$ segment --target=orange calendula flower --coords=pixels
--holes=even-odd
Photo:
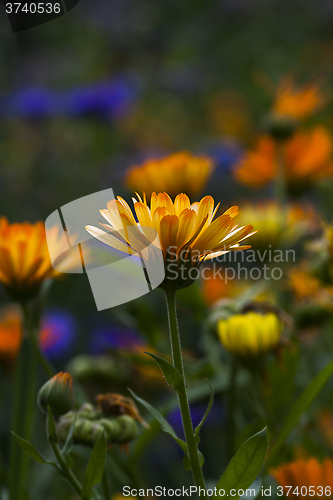
[[[310,83],[298,86],[296,85],[293,77],[290,75],[282,79],[276,90],[275,102],[272,110],[274,114],[281,116],[299,120],[306,118],[311,115],[323,106],[327,101],[327,96],[318,84]]]
[[[213,162],[209,157],[201,156],[195,156],[188,152],[180,152],[161,158],[148,160],[141,165],[132,167],[127,173],[125,179],[125,183],[132,191],[139,192],[145,192],[148,197],[154,192],[167,192],[173,197],[182,192],[186,192],[191,196],[195,196],[200,193],[211,175],[213,171]]]
[[[328,490],[333,488],[333,460],[327,457],[321,464],[317,458],[312,457],[307,459],[301,458],[287,464],[282,465],[269,471],[270,473],[284,490],[283,492],[285,496],[296,500],[300,494],[307,497],[318,498],[324,495],[331,497],[332,492]],[[307,491],[305,494],[305,487]]]
[[[26,300],[36,295],[44,281],[59,275],[52,266],[49,254],[44,224],[40,221],[33,224],[27,222],[10,224],[5,217],[0,217],[0,280],[9,294],[16,300]],[[59,237],[57,227],[50,231],[51,237],[50,239],[52,246],[62,248],[62,241]],[[73,264],[72,259],[66,254],[64,258],[64,262],[61,262],[61,270]]]
[[[230,208],[219,217],[214,220],[219,204],[214,208],[214,199],[210,196],[203,197],[200,202],[191,203],[189,197],[184,194],[177,195],[174,202],[166,192],[157,194],[153,191],[149,205],[145,196],[133,198],[135,217],[130,207],[125,200],[120,197],[109,202],[106,209],[99,211],[109,224],[101,224],[109,233],[100,228],[92,226],[86,226],[87,231],[94,237],[112,247],[127,253],[129,246],[140,254],[142,248],[150,245],[155,239],[152,233],[158,234],[165,265],[165,278],[161,286],[173,286],[180,288],[191,285],[198,276],[198,272],[191,272],[195,267],[197,271],[203,260],[212,259],[231,251],[246,249],[250,246],[239,246],[239,243],[254,234],[252,225],[238,227],[233,220],[238,213],[238,208],[234,206]],[[136,239],[140,238],[141,248],[134,248],[127,235],[130,228],[135,228],[138,232]]]
[[[309,131],[301,132],[296,133],[290,140],[288,140],[282,150],[282,160],[285,172],[286,181],[289,188],[299,191],[308,187],[315,182],[321,179],[333,177],[333,163],[331,158],[333,150],[333,141],[331,136],[324,127],[318,126]],[[267,136],[263,136],[259,140],[254,150],[246,153],[239,163],[235,165],[234,172],[235,178],[240,182],[252,187],[262,187],[273,181],[278,172],[278,148],[274,140]]]
[[[20,312],[15,306],[4,308],[0,313],[0,361],[11,367],[14,362],[19,351],[23,336]]]

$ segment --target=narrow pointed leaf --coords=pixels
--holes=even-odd
[[[107,444],[104,432],[102,432],[95,444],[91,454],[89,460],[85,473],[84,482],[82,492],[82,499],[91,499],[91,494],[92,488],[96,485],[101,482],[104,470],[106,458],[106,452]]]
[[[216,485],[217,493],[214,497],[225,496],[223,497],[232,496],[233,500],[238,500],[241,496],[229,494],[231,489],[239,490],[241,489],[246,490],[254,481],[259,474],[263,466],[267,451],[267,439],[266,428],[244,442],[235,455],[228,464],[227,468]],[[219,490],[224,490],[223,494],[219,495]]]
[[[299,397],[291,408],[285,420],[275,443],[269,455],[269,460],[271,461],[283,444],[292,430],[297,424],[301,416],[307,409],[325,385],[333,373],[333,361],[332,359],[321,372],[319,372]]]
[[[74,463],[70,455],[73,445],[73,436],[76,419],[76,413],[74,419],[74,420],[71,426],[65,443],[63,447],[61,452],[64,457],[69,468],[73,468],[74,464]]]
[[[21,448],[31,459],[40,464],[46,464],[51,465],[57,468],[58,470],[58,466],[54,463],[49,461],[39,453],[33,444],[22,438],[12,431],[11,433],[18,444]]]
[[[153,353],[144,352],[150,356],[156,361],[165,377],[168,384],[173,386],[175,390],[179,391],[182,387],[182,379],[181,375],[177,369],[169,362],[163,358]]]
[[[199,433],[204,423],[208,416],[211,409],[213,403],[214,397],[213,389],[209,381],[207,380],[208,383],[210,388],[210,398],[207,409],[201,421],[198,425],[195,430],[195,435],[197,439],[199,435]]]
[[[146,401],[139,397],[130,389],[128,389],[134,399],[144,406],[159,423],[160,423],[162,430],[172,436],[173,438],[179,445],[186,454],[187,449],[187,445],[182,439],[178,438],[173,428],[161,414],[159,411],[152,406]]]

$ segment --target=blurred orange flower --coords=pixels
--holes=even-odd
[[[167,192],[173,197],[180,193],[185,192],[191,197],[195,196],[200,193],[210,177],[214,168],[212,159],[204,156],[195,156],[188,152],[180,152],[168,156],[156,159],[151,159],[138,166],[134,166],[130,168],[126,175],[125,180],[126,185],[132,190],[136,192],[145,192],[148,197],[154,192]]]
[[[25,300],[34,296],[38,293],[40,286],[46,280],[60,275],[52,266],[49,253],[44,224],[40,221],[33,224],[28,222],[10,224],[5,217],[0,217],[0,280],[9,294],[16,300]],[[63,251],[63,240],[64,236],[60,236],[56,227],[51,229],[49,242],[54,249],[59,246],[59,256]],[[77,264],[77,260],[73,263],[73,257],[66,255],[63,262],[61,256],[61,270]]]
[[[288,494],[287,488],[284,492],[285,496],[296,500],[301,492],[301,487],[306,487],[308,493],[311,486],[314,493],[311,498],[318,498],[322,497],[326,487],[333,487],[333,460],[330,458],[326,458],[321,464],[316,458],[312,457],[307,459],[301,458],[287,464],[284,464],[276,468],[269,471],[270,473],[280,485],[285,488],[292,486],[290,491]],[[331,496],[331,492],[329,495],[324,494],[324,496]],[[309,496],[307,492],[307,497]]]
[[[318,428],[322,435],[324,439],[326,444],[331,448],[333,448],[333,412],[330,410],[322,410],[319,414],[317,418],[317,424]]]
[[[325,93],[317,83],[308,83],[304,85],[297,86],[292,76],[288,75],[281,80],[277,88],[275,98],[275,102],[272,110],[274,115],[300,120],[309,116],[325,105],[328,99]]]
[[[289,140],[286,143],[282,150],[282,159],[284,166],[286,180],[288,187],[305,188],[317,181],[324,178],[328,178],[333,176],[333,164],[331,156],[333,151],[333,142],[332,137],[323,126],[318,126],[309,131],[298,132]],[[277,162],[278,152],[278,148],[274,140],[268,136],[263,136],[259,140],[254,150],[247,153],[234,168],[234,174],[236,179],[240,182],[252,187],[262,187],[273,181],[277,173],[278,167]]]
[[[6,365],[10,367],[14,362],[19,351],[23,335],[20,312],[15,306],[4,308],[0,313],[0,360]]]

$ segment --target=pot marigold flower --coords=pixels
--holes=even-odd
[[[247,246],[240,246],[239,243],[253,234],[253,226],[247,225],[240,227],[234,224],[233,219],[238,213],[238,207],[233,206],[226,211],[221,216],[214,220],[219,204],[214,209],[214,199],[210,196],[203,197],[200,202],[190,203],[189,197],[184,194],[177,195],[174,202],[166,192],[157,194],[153,191],[149,205],[145,197],[133,198],[134,209],[137,220],[127,202],[120,197],[109,202],[106,209],[99,211],[109,224],[102,224],[111,234],[102,229],[92,226],[86,226],[86,230],[94,237],[112,247],[128,254],[129,245],[136,252],[140,253],[142,249],[154,242],[157,233],[163,254],[165,267],[165,278],[161,286],[162,288],[170,286],[181,288],[188,286],[193,283],[198,276],[198,269],[204,260],[215,258],[228,252],[250,248]],[[136,240],[142,239],[135,249],[127,235],[130,228],[137,228]],[[196,272],[192,273],[194,267]]]
[[[246,220],[251,220],[252,224],[257,228],[258,233],[253,246],[257,248],[266,249],[269,247],[275,248],[284,244],[290,244],[296,241],[307,233],[312,229],[316,228],[316,216],[312,207],[295,204],[284,206],[277,202],[272,200],[268,200],[254,204],[247,203],[241,207],[239,219],[240,224]]]
[[[333,164],[331,156],[333,149],[333,141],[331,136],[324,127],[318,126],[309,131],[299,132],[286,142],[282,150],[282,160],[285,172],[285,176],[288,188],[297,191],[302,191],[318,180],[333,177]],[[278,148],[275,141],[268,136],[262,136],[253,151],[248,151],[244,157],[234,166],[234,174],[236,179],[240,182],[252,187],[262,187],[273,181],[278,172]]]
[[[308,117],[325,105],[327,101],[327,96],[318,84],[314,83],[310,83],[298,86],[296,85],[293,77],[289,75],[282,79],[277,88],[275,98],[275,102],[272,110],[273,114],[298,120],[300,120]]]
[[[157,159],[151,159],[138,166],[133,166],[127,173],[125,179],[125,183],[132,191],[139,192],[145,192],[149,198],[153,192],[167,192],[173,197],[182,192],[187,192],[191,197],[199,194],[212,174],[214,168],[212,159],[205,156],[195,156],[188,152],[179,152],[168,156]]]
[[[282,332],[282,323],[277,314],[270,312],[264,314],[250,311],[243,314],[236,314],[226,319],[221,319],[217,324],[219,338],[224,347],[233,354],[241,358],[255,358],[274,350],[278,345]]]
[[[290,463],[282,465],[269,471],[279,485],[283,487],[285,496],[296,500],[300,494],[307,497],[318,498],[322,496],[331,497],[333,485],[333,460],[330,458],[325,458],[321,464],[315,456],[307,459],[301,458]],[[303,495],[302,491],[304,492],[306,487],[306,494]]]
[[[5,217],[0,217],[0,279],[9,295],[16,300],[26,300],[36,295],[45,280],[59,276],[59,272],[55,271],[51,263],[44,225],[41,221],[33,224],[27,222],[10,224]],[[50,241],[53,249],[60,248],[59,254],[61,254],[63,249],[63,242],[58,234],[58,229],[55,227],[50,230],[49,243]],[[77,264],[71,252],[68,252],[60,262],[61,270],[65,270]]]
[[[56,416],[60,416],[65,414],[71,410],[74,404],[74,396],[73,381],[71,375],[68,373],[59,372],[54,377],[47,381],[39,391],[38,396],[38,405],[43,412],[47,413],[47,407],[49,406],[52,412]]]
[[[21,318],[18,308],[14,306],[10,306],[0,312],[0,362],[10,367],[14,363],[20,348],[23,336]]]

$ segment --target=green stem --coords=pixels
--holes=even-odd
[[[32,436],[37,387],[36,377],[37,373],[37,363],[28,338],[24,337],[16,363],[14,382],[14,397],[12,419],[11,430],[24,439],[30,441]],[[10,448],[9,485],[9,496],[10,500],[21,500],[26,497],[25,486],[25,480],[28,472],[29,462],[29,458],[20,448],[16,442],[12,438]],[[26,329],[29,329],[29,323],[25,321]]]
[[[29,340],[30,341],[36,357],[40,363],[49,379],[55,375],[55,371],[52,366],[46,358],[42,352],[39,345],[38,333],[35,328],[33,322],[30,311],[26,303],[22,303],[22,307],[27,325]]]
[[[82,497],[82,486],[72,471],[68,466],[57,444],[55,443],[50,443],[51,447],[60,467],[61,467],[63,473],[68,481],[72,486],[74,490],[78,493],[81,499]]]
[[[102,485],[103,491],[105,498],[105,500],[110,500],[111,498],[111,494],[109,488],[108,479],[106,470],[106,466],[105,468],[102,479]]]
[[[228,413],[227,436],[227,444],[228,452],[230,459],[234,456],[234,448],[235,426],[235,415],[236,393],[236,379],[238,368],[236,359],[234,358],[231,365],[230,370],[229,386],[228,391],[229,409]]]
[[[280,203],[283,208],[286,204],[288,199],[287,192],[284,159],[284,153],[283,149],[284,147],[284,143],[280,141],[276,141],[276,146],[277,150],[276,157],[277,170],[275,178],[274,191],[276,200]]]
[[[200,488],[206,491],[206,486],[200,462],[199,452],[196,440],[191,417],[189,403],[187,393],[185,376],[178,325],[176,307],[176,291],[170,289],[165,291],[168,314],[169,326],[172,354],[173,363],[181,375],[182,381],[181,386],[177,392],[183,425],[188,451],[188,456],[194,480],[198,490]]]
[[[261,376],[260,372],[256,372],[252,374],[253,384],[254,389],[257,395],[259,401],[263,408],[267,423],[269,428],[273,435],[276,435],[278,431],[277,427],[277,423],[274,415],[265,396],[262,384]]]

